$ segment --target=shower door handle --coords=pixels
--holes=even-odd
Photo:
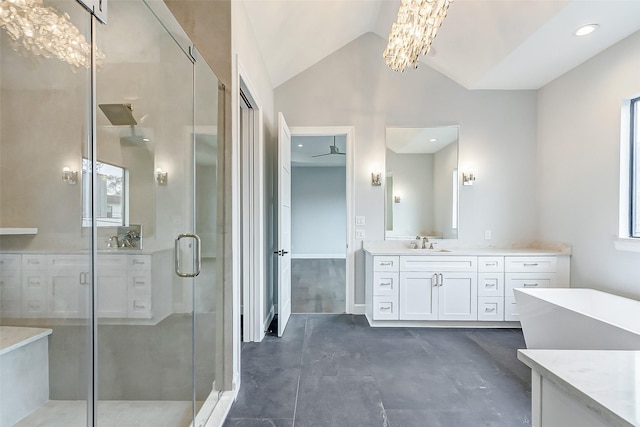
[[[200,237],[196,234],[187,234],[179,234],[175,240],[174,252],[175,256],[175,271],[178,276],[187,278],[190,277],[195,277],[199,275],[201,270],[201,241]],[[194,256],[195,260],[195,271],[191,273],[185,273],[181,271],[180,260],[180,240],[184,238],[189,238],[194,239],[196,244]]]

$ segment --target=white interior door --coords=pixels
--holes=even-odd
[[[278,113],[278,120],[278,209],[278,248],[276,252],[278,259],[278,336],[282,336],[287,325],[291,312],[291,186],[291,134],[282,113]]]

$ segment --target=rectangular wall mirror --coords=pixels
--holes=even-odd
[[[417,235],[441,239],[458,239],[458,148],[459,126],[445,126],[428,128],[410,128],[386,127],[385,232],[385,239],[415,239]]]

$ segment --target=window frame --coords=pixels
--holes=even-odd
[[[640,178],[637,174],[640,174],[640,129],[637,125],[640,115],[640,94],[623,99],[621,111],[620,160],[619,212],[619,226],[618,235],[614,242],[616,249],[625,251],[640,252],[640,232],[634,236],[633,227],[635,226],[634,215],[640,207],[640,184],[636,188],[634,184],[638,183]]]

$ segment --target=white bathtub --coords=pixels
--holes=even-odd
[[[640,350],[640,301],[630,299],[591,289],[569,288],[552,288],[548,289],[514,289],[518,310],[526,344],[528,349],[572,349],[595,350]]]

